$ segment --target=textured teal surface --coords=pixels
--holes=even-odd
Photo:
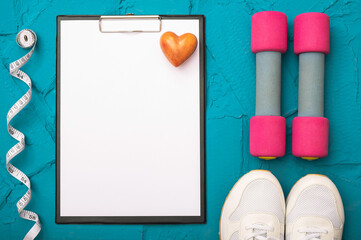
[[[35,53],[23,70],[30,75],[33,81],[33,100],[13,121],[13,125],[25,133],[27,142],[25,151],[12,162],[30,176],[33,189],[33,198],[28,208],[37,212],[40,216],[43,228],[38,239],[123,239],[128,240],[149,239],[218,239],[218,223],[222,206],[228,192],[239,177],[250,170],[259,168],[271,170],[281,182],[286,196],[296,180],[309,173],[320,173],[329,176],[338,187],[344,201],[346,216],[344,239],[352,240],[360,238],[361,194],[361,92],[360,86],[361,22],[361,2],[354,0],[313,0],[271,1],[261,0],[189,1],[105,0],[101,1],[89,0],[72,1],[50,0],[1,0],[0,5],[0,141],[0,239],[21,239],[33,224],[19,218],[15,204],[27,189],[8,174],[5,167],[5,155],[8,149],[16,143],[6,132],[6,115],[11,105],[27,91],[26,85],[8,74],[8,64],[27,53],[16,45],[15,38],[18,31],[24,28],[31,28],[37,33],[39,41]],[[122,14],[126,13],[145,14],[202,14],[206,16],[207,104],[207,224],[197,225],[56,225],[55,220],[55,62],[56,16],[63,14]],[[326,58],[325,115],[330,121],[330,152],[327,158],[309,162],[291,156],[291,121],[297,115],[298,59],[293,53],[293,20],[296,15],[311,11],[324,12],[331,17],[331,52]],[[288,50],[282,61],[282,115],[287,118],[287,153],[285,157],[271,161],[264,161],[251,157],[249,153],[249,120],[254,113],[255,91],[255,57],[250,50],[250,27],[252,14],[265,10],[279,10],[288,15]]]

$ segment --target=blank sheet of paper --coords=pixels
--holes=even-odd
[[[168,30],[180,35],[189,32],[194,34],[199,40],[200,26],[198,19],[162,19],[162,31],[155,33],[100,33],[98,20],[60,20],[60,33],[58,37],[58,60],[60,64],[60,70],[58,74],[58,154],[59,168],[58,175],[60,217],[134,217],[201,216],[202,169],[201,150],[202,146],[201,131],[204,126],[201,120],[200,56],[199,45],[194,53],[184,64],[177,68],[173,67],[162,53],[159,42],[160,36]]]

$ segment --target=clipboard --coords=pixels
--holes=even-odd
[[[56,104],[56,224],[125,224],[170,223],[205,223],[205,46],[204,15],[110,16],[69,16],[57,16]],[[167,60],[160,49],[159,40],[162,34],[168,30],[180,35],[189,32],[194,34],[198,40],[198,45],[194,53],[184,64],[177,68],[173,67]]]

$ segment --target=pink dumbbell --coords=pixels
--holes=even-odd
[[[269,160],[277,157],[281,157],[285,154],[286,132],[286,121],[284,117],[280,116],[281,84],[281,54],[286,52],[287,48],[287,18],[284,13],[273,11],[265,11],[254,14],[252,18],[251,37],[251,51],[256,54],[256,103],[255,116],[250,119],[250,151],[251,155],[260,158]]]
[[[295,54],[299,55],[299,80],[298,117],[293,119],[292,148],[293,155],[309,160],[313,160],[319,158],[328,156],[328,143],[329,123],[327,118],[324,118],[324,60],[325,54],[328,54],[330,49],[330,23],[329,18],[326,14],[320,13],[305,13],[297,16],[294,23],[294,50]]]

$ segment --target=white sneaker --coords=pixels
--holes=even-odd
[[[228,195],[222,210],[220,224],[220,240],[283,240],[284,230],[285,206],[285,201],[282,189],[278,181],[271,172],[263,170],[254,170],[244,175],[234,186]]]
[[[341,240],[344,222],[344,211],[342,201],[339,193],[336,187],[328,177],[322,175],[310,174],[300,179],[293,187],[287,199],[286,228],[286,240]]]

